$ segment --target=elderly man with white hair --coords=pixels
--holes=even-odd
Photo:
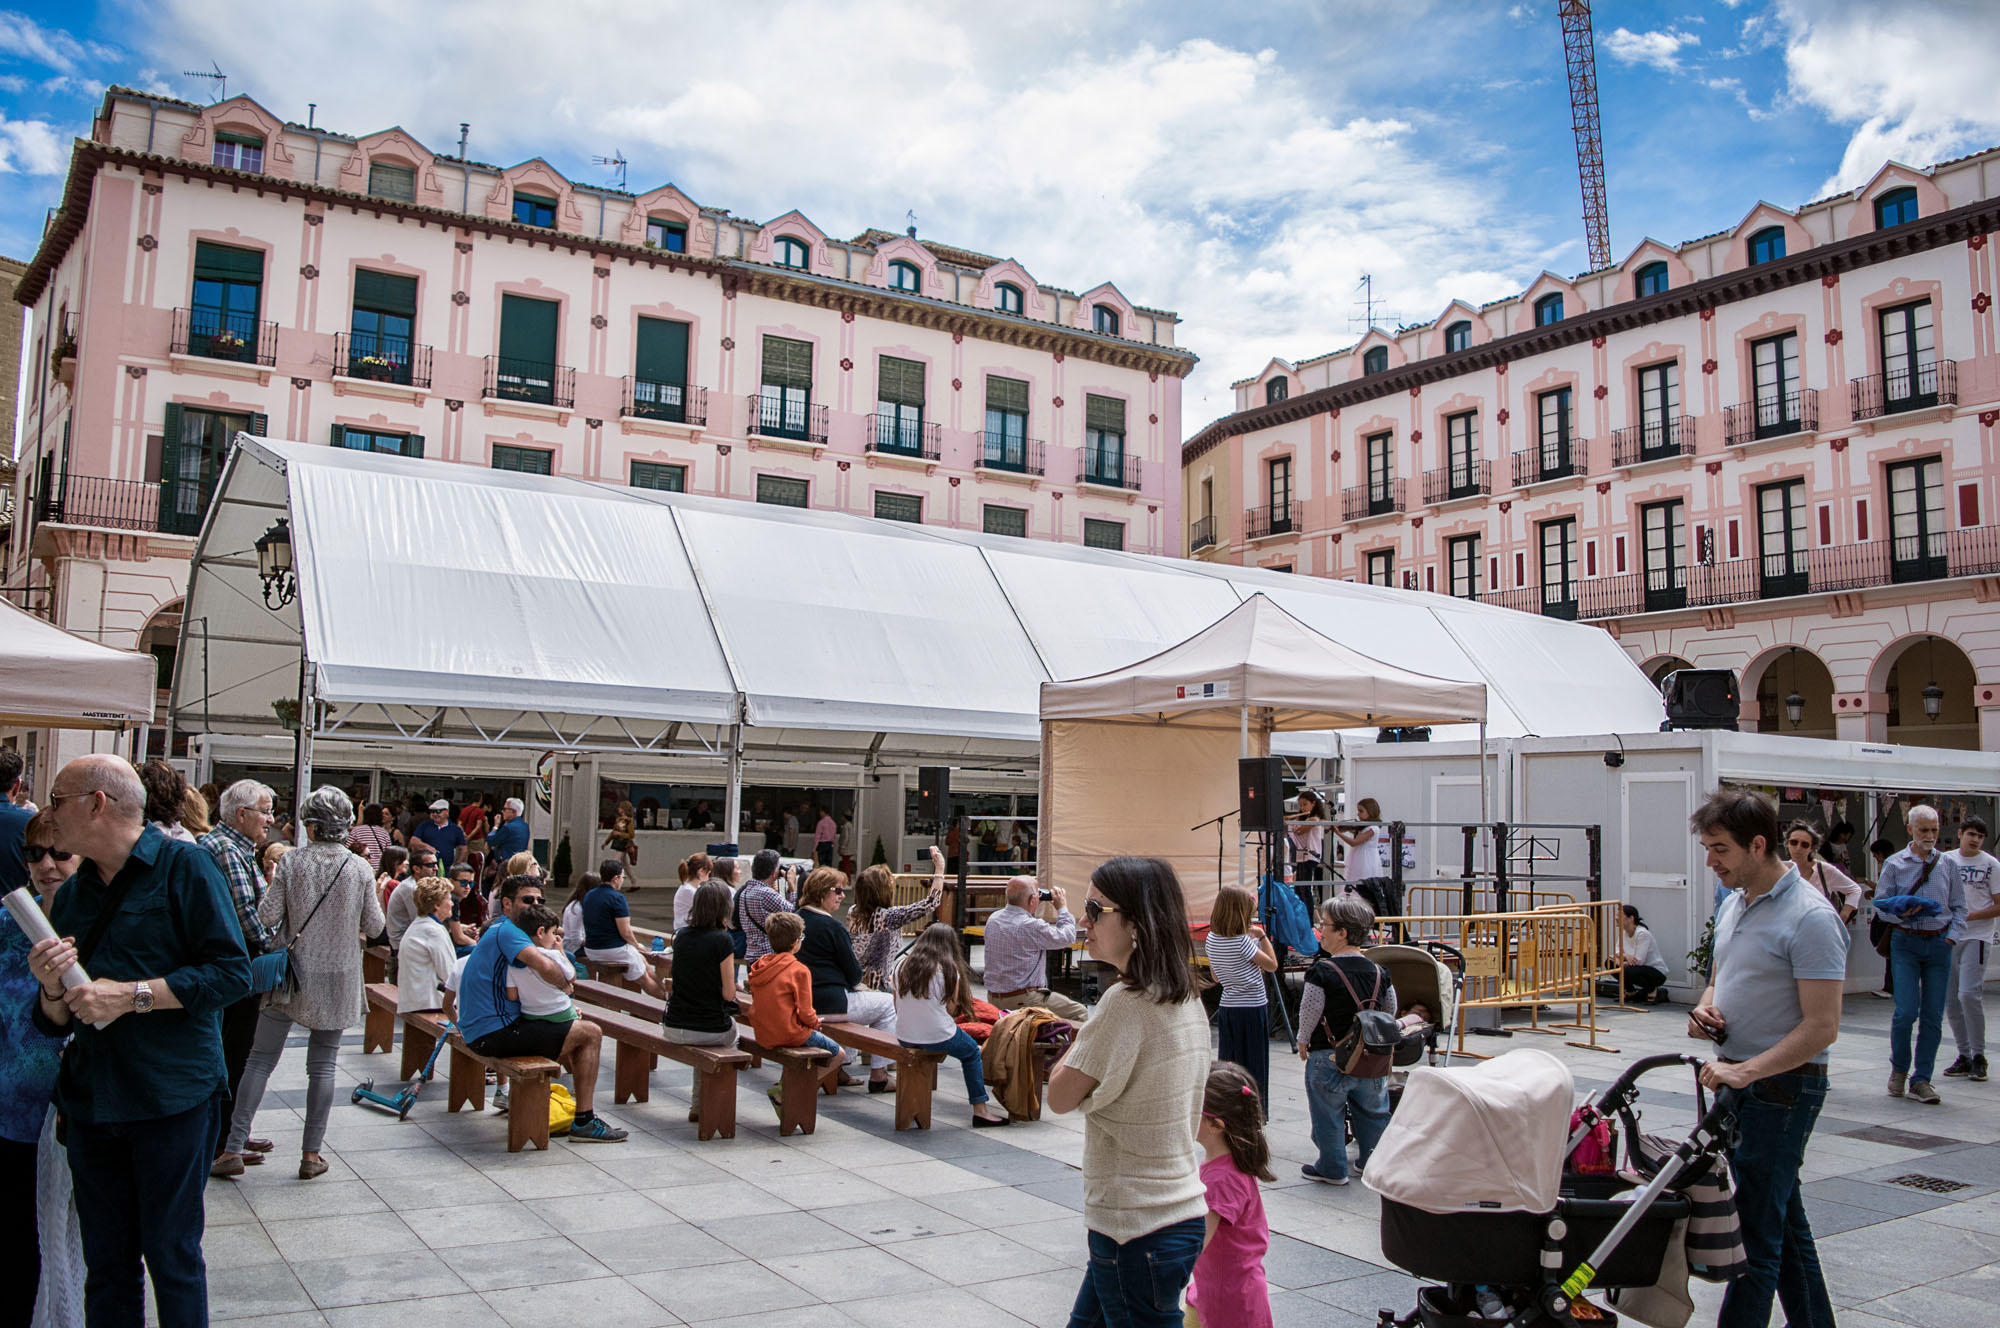
[[[500,875],[504,875],[505,864],[515,855],[528,849],[530,842],[530,830],[525,820],[523,802],[517,798],[509,798],[504,801],[498,815],[497,823],[487,832],[488,860],[497,865]]]
[[[1941,1100],[1932,1083],[1950,985],[1953,946],[1965,935],[1967,906],[1960,870],[1950,854],[1939,851],[1940,817],[1935,808],[1918,803],[1907,812],[1908,846],[1885,860],[1877,881],[1874,906],[1877,916],[1891,927],[1889,963],[1894,979],[1894,1013],[1891,1026],[1889,1095],[1936,1106]],[[1916,1029],[1914,1055],[1911,1044],[1912,1027]]]
[[[56,774],[47,800],[58,848],[82,856],[74,876],[59,888],[48,913],[58,936],[33,945],[28,964],[42,987],[32,1018],[46,1036],[69,1035],[54,1094],[67,1126],[67,1152],[86,1267],[86,1315],[91,1323],[139,1324],[143,1318],[143,1270],[152,1280],[159,1328],[191,1328],[208,1323],[203,1192],[213,1151],[217,1099],[227,1086],[220,1032],[221,1012],[249,992],[249,964],[228,886],[208,852],[173,839],[145,821],[146,791],[130,763],[100,753],[74,759]],[[65,987],[62,975],[80,964],[90,981]]]
[[[267,886],[256,858],[274,823],[274,790],[252,779],[234,781],[220,794],[217,824],[197,841],[212,856],[228,884],[247,952],[254,957],[273,948],[272,934],[257,913]],[[253,991],[224,1010],[221,1028],[228,1087],[218,1123],[215,1153],[221,1155],[233,1104],[255,1036],[261,993]],[[245,1162],[260,1163],[274,1145],[267,1139],[250,1139],[246,1144]]]
[[[1050,892],[1055,914],[1053,922],[1041,918],[1038,882],[1031,876],[1015,876],[1008,881],[1005,906],[987,917],[984,936],[986,999],[1003,1011],[1038,1005],[1070,1023],[1083,1024],[1089,1012],[1083,1005],[1048,988],[1047,953],[1068,949],[1076,942],[1076,921],[1068,909],[1064,890],[1058,887]]]

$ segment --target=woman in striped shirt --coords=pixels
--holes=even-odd
[[[1254,921],[1256,897],[1252,891],[1238,886],[1222,886],[1213,907],[1205,948],[1212,976],[1223,987],[1217,1023],[1219,1059],[1240,1065],[1256,1079],[1261,1101],[1268,1103],[1269,1030],[1264,974],[1278,969],[1277,956],[1261,925]]]

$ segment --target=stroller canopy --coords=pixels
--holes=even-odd
[[[1523,1047],[1469,1068],[1412,1068],[1395,1115],[1370,1160],[1364,1182],[1384,1198],[1432,1213],[1447,1214],[1473,1209],[1539,1213],[1552,1212],[1557,1203],[1575,1094],[1569,1068],[1549,1053]]]

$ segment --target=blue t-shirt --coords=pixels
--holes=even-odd
[[[528,849],[530,840],[529,830],[524,818],[516,817],[489,830],[487,838],[489,860],[496,862],[503,868],[512,856]]]
[[[508,969],[525,950],[533,947],[532,939],[508,918],[499,917],[482,932],[462,975],[458,996],[461,1033],[468,1043],[508,1026],[521,1017],[521,1006],[507,997]]]
[[[0,794],[0,895],[29,885],[30,879],[23,852],[25,828],[34,814],[15,805]]]
[[[616,921],[631,915],[625,894],[610,885],[599,885],[588,892],[582,902],[582,912],[585,933],[584,944],[585,949],[607,950],[626,944]]]
[[[466,835],[454,820],[441,826],[427,819],[411,831],[412,836],[432,846],[437,851],[440,869],[449,868],[454,861],[458,850],[467,843]]]

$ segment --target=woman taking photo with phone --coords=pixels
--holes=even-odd
[[[1181,887],[1171,866],[1156,859],[1121,857],[1103,863],[1092,875],[1083,917],[1088,953],[1119,974],[1049,1079],[1047,1103],[1052,1112],[1084,1112],[1084,1211],[1090,1258],[1071,1316],[1071,1325],[1131,1324],[1136,1328],[1174,1328],[1182,1322],[1180,1297],[1203,1246],[1207,1207],[1195,1130],[1210,1064],[1208,1036]]]

